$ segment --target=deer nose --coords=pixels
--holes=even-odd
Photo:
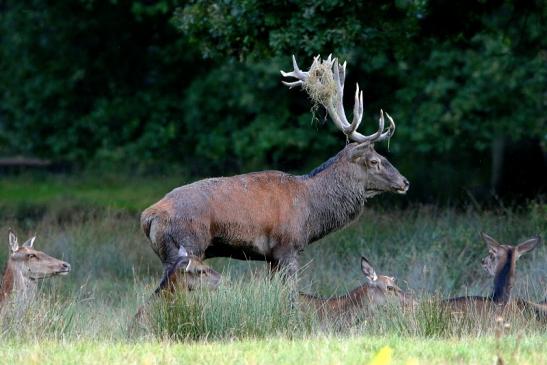
[[[399,193],[406,193],[406,192],[409,188],[409,181],[405,178],[403,176],[402,181],[398,189],[397,189]]]
[[[71,270],[71,265],[67,263],[63,263],[61,266],[63,270],[68,272],[69,271]]]

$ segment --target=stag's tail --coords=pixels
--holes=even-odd
[[[145,210],[141,215],[140,224],[141,222],[141,227],[144,233],[148,239],[151,239],[150,236],[151,227],[156,217],[154,214],[149,214],[151,213],[147,211],[149,210]]]

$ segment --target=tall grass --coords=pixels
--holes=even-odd
[[[154,314],[150,329],[141,336],[151,338],[186,340],[282,337],[307,337],[327,334],[346,335],[400,335],[422,337],[448,337],[494,335],[497,327],[490,319],[448,316],[438,304],[438,298],[454,295],[486,295],[491,292],[492,280],[480,267],[480,260],[487,252],[477,233],[485,231],[504,242],[515,243],[534,234],[545,236],[547,225],[547,209],[545,204],[535,203],[519,210],[503,208],[484,211],[418,206],[395,210],[371,208],[353,225],[307,247],[300,261],[299,290],[322,296],[341,295],[363,282],[358,259],[363,254],[369,258],[378,273],[397,276],[399,285],[424,299],[416,312],[403,313],[396,307],[389,306],[374,313],[363,313],[351,319],[325,323],[294,305],[292,291],[278,279],[269,280],[265,264],[222,259],[208,260],[210,264],[224,275],[223,284],[218,291],[198,291],[173,297],[154,304]],[[126,339],[128,323],[139,305],[146,301],[161,275],[161,265],[140,230],[136,213],[108,209],[82,210],[78,208],[60,211],[58,207],[27,219],[12,217],[4,220],[0,229],[0,237],[7,237],[7,228],[11,226],[23,237],[37,233],[36,248],[72,263],[73,270],[67,277],[44,280],[37,300],[19,317],[2,316],[0,339],[36,338]],[[545,244],[518,261],[514,295],[534,301],[542,300],[546,296],[547,248]],[[516,315],[503,319],[510,324],[509,333],[545,333],[541,323]],[[8,251],[7,238],[4,250],[0,249],[0,263],[5,263]]]
[[[271,280],[265,275],[254,275],[253,280],[229,280],[216,291],[200,290],[187,293],[177,293],[170,299],[157,300],[152,311],[152,330],[159,337],[165,337],[178,340],[185,339],[230,339],[250,337],[255,338],[261,338],[275,336],[304,336],[311,333],[312,327],[311,317],[303,315],[293,303],[289,286],[280,279],[275,277]]]

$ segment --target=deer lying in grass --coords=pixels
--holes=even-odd
[[[405,193],[409,187],[408,181],[382,156],[374,150],[374,143],[384,141],[393,135],[395,128],[394,120],[386,113],[390,125],[384,131],[384,114],[381,110],[377,131],[368,137],[356,131],[363,117],[363,98],[358,86],[355,95],[355,103],[352,123],[348,121],[344,111],[343,98],[346,64],[342,65],[330,57],[322,61],[317,57],[308,72],[301,71],[293,57],[294,71],[287,73],[282,72],[283,76],[297,78],[294,82],[284,82],[288,87],[302,86],[305,91],[323,95],[321,102],[326,109],[336,127],[342,131],[347,139],[357,142],[349,144],[336,155],[308,174],[297,176],[278,171],[267,171],[251,173],[236,176],[204,179],[175,189],[158,202],[142,212],[141,226],[153,249],[163,263],[164,273],[158,289],[165,288],[173,272],[186,266],[190,258],[204,259],[214,257],[227,257],[265,261],[269,263],[274,271],[281,270],[291,277],[298,272],[298,255],[308,245],[356,220],[363,211],[367,199],[384,192]]]
[[[189,258],[188,264],[181,270],[172,271],[166,281],[168,285],[160,290],[160,288],[156,289],[155,295],[161,293],[164,295],[169,295],[175,292],[175,290],[181,290],[190,291],[202,288],[216,289],[220,283],[221,275],[198,258]],[[139,307],[129,326],[130,331],[134,330],[136,325],[146,325],[149,320],[147,309],[147,303]]]
[[[385,304],[391,299],[395,300],[404,308],[412,308],[417,304],[409,294],[405,294],[395,283],[395,278],[389,276],[377,275],[373,267],[365,257],[361,257],[361,269],[366,279],[365,283],[345,295],[326,299],[302,293],[299,294],[299,302],[305,308],[311,308],[318,314],[320,318],[332,318],[347,315],[351,316],[360,312],[372,309]]]
[[[36,237],[33,237],[20,246],[16,236],[10,229],[9,236],[9,240],[10,254],[4,271],[0,293],[0,308],[9,299],[19,303],[31,301],[35,294],[38,280],[58,275],[65,275],[69,273],[71,268],[70,264],[52,257],[32,247]]]
[[[495,313],[500,314],[507,310],[513,310],[516,308],[522,311],[527,311],[534,312],[539,318],[546,318],[547,310],[545,305],[532,303],[521,299],[512,299],[511,294],[516,272],[516,262],[522,255],[535,249],[541,241],[539,236],[527,240],[515,246],[501,244],[487,234],[483,233],[481,235],[488,247],[489,251],[489,255],[482,260],[482,266],[494,279],[494,289],[492,295],[487,297],[475,296],[468,296],[453,298],[444,301],[443,305],[447,307],[453,312],[459,312],[463,313],[471,310],[480,313]]]

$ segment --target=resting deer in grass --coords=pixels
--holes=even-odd
[[[482,267],[493,277],[494,289],[492,294],[488,297],[474,296],[467,296],[448,299],[444,303],[454,312],[464,312],[469,310],[473,310],[477,312],[487,312],[498,313],[515,306],[521,310],[527,310],[535,312],[540,317],[545,318],[547,313],[547,309],[545,305],[532,303],[519,299],[512,299],[511,294],[516,272],[516,263],[519,258],[526,253],[531,251],[537,247],[541,241],[539,236],[534,237],[523,242],[515,246],[502,244],[483,232],[481,235],[488,247],[489,253],[482,261]]]
[[[342,105],[346,64],[340,66],[337,60],[330,57],[326,60],[315,59],[310,70],[306,72],[300,70],[293,55],[294,71],[286,73],[282,71],[282,76],[297,78],[295,82],[283,82],[290,87],[301,86],[307,91],[313,90],[323,96],[321,102],[335,125],[343,132],[347,139],[355,142],[348,145],[336,155],[306,175],[297,176],[278,171],[266,171],[226,177],[204,179],[175,189],[141,214],[141,226],[153,249],[164,265],[164,274],[158,290],[167,286],[168,279],[174,271],[187,265],[190,258],[204,259],[214,257],[226,257],[266,261],[270,264],[273,271],[283,270],[289,276],[295,275],[298,269],[298,255],[306,246],[332,232],[340,229],[357,219],[363,211],[367,199],[384,192],[405,193],[409,187],[408,181],[382,156],[374,150],[374,143],[383,141],[391,137],[396,129],[392,118],[386,113],[390,123],[388,129],[384,130],[384,114],[381,110],[377,132],[367,136],[357,132],[363,116],[363,104],[362,93],[357,85],[352,123],[348,122]],[[331,92],[327,98],[321,90],[330,90],[321,79],[329,80]]]
[[[165,279],[166,286],[161,291],[159,287],[156,291],[156,294],[169,295],[175,292],[175,290],[181,290],[190,291],[202,288],[216,289],[220,283],[221,275],[216,271],[203,262],[198,258],[194,257],[188,259],[188,264],[181,270],[174,270],[169,273],[169,277]],[[147,308],[147,303],[139,307],[129,326],[130,331],[134,330],[136,325],[145,325],[149,322],[149,318]]]
[[[314,309],[320,318],[330,318],[339,317],[343,315],[351,315],[383,305],[392,299],[399,303],[404,308],[412,308],[417,304],[411,296],[403,292],[395,283],[395,278],[389,276],[377,275],[373,267],[365,257],[361,257],[361,269],[366,279],[365,283],[345,295],[326,299],[302,293],[300,293],[299,298],[300,304],[306,307]]]
[[[34,249],[33,245],[36,237],[32,237],[19,247],[17,237],[10,229],[9,236],[9,244],[10,252],[7,264],[3,274],[2,285],[0,292],[0,308],[8,300],[14,300],[18,302],[26,302],[32,300],[37,288],[37,281],[49,277],[68,274],[71,268],[70,264],[52,257],[40,251]]]

